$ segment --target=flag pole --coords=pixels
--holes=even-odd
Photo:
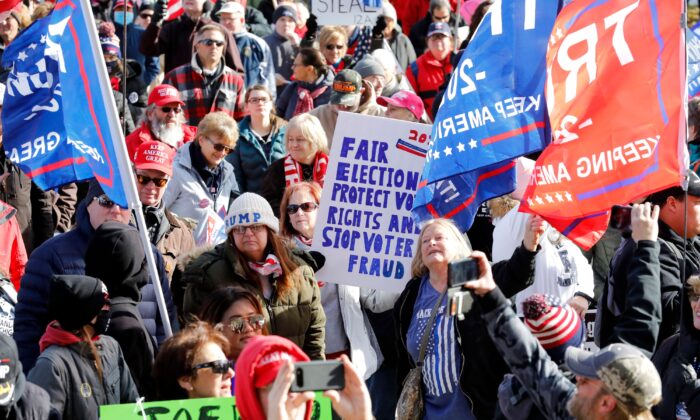
[[[126,120],[125,116],[128,98],[127,93],[127,66],[126,62],[127,58],[127,29],[126,18],[128,11],[128,0],[125,0],[124,6],[124,12],[122,16],[123,37],[122,54],[122,93],[123,97],[122,108],[122,127],[121,127],[123,135],[126,136]],[[133,6],[132,4],[132,15],[133,13]]]
[[[100,94],[108,115],[110,137],[113,139],[119,175],[123,182],[128,207],[133,210],[136,219],[140,237],[146,256],[148,269],[154,288],[157,302],[166,337],[172,336],[172,330],[168,313],[150,241],[146,234],[147,230],[140,200],[137,193],[135,181],[128,156],[123,133],[120,128],[118,114],[105,64],[101,61],[97,62],[99,55],[95,55],[95,65],[97,69],[97,75],[100,86]],[[82,7],[89,40],[93,51],[101,51],[96,25],[91,10],[89,0],[80,0],[80,7]]]

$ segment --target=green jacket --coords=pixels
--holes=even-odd
[[[314,274],[315,263],[309,253],[296,249],[291,249],[292,259],[300,266],[296,269],[301,271],[302,282],[284,297],[278,296],[274,280],[272,281],[273,289],[272,299],[264,299],[262,292],[257,285],[246,279],[241,262],[231,240],[227,239],[224,243],[218,245],[213,249],[203,253],[186,266],[183,278],[183,285],[185,289],[183,308],[185,314],[198,313],[205,298],[209,293],[219,288],[230,286],[242,287],[256,293],[263,304],[269,333],[287,338],[296,344],[312,359],[323,359],[324,355],[326,318],[321,304],[320,293]]]

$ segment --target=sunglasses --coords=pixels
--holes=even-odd
[[[136,177],[137,177],[137,181],[142,185],[146,185],[150,182],[153,181],[154,185],[158,187],[165,187],[169,180],[168,178],[155,178],[149,177],[142,175],[137,174]]]
[[[343,45],[335,45],[329,44],[324,47],[328,50],[341,50],[346,47]]]
[[[163,113],[167,114],[171,112],[171,111],[176,113],[177,114],[182,112],[183,111],[182,107],[178,106],[174,107],[162,106],[164,107],[160,107],[160,109]]]
[[[153,14],[146,13],[142,13],[138,15],[143,19],[148,19],[152,18]]]
[[[228,326],[233,333],[237,334],[241,334],[244,330],[247,324],[255,331],[258,331],[262,329],[265,324],[265,320],[263,315],[257,314],[244,317],[238,317],[231,320]]]
[[[95,198],[100,206],[106,208],[111,208],[115,206],[119,206],[115,202],[109,199],[107,195],[102,195],[100,196]]]
[[[262,225],[250,225],[248,226],[233,226],[232,230],[234,234],[242,235],[247,231],[245,230],[250,229],[252,233],[257,233],[263,230],[264,226]]]
[[[199,364],[192,367],[192,372],[201,369],[207,368],[211,368],[212,372],[216,374],[223,374],[227,373],[229,369],[233,369],[234,365],[234,362],[227,360],[216,360],[211,362],[203,363]]]
[[[234,149],[231,147],[229,147],[222,144],[216,142],[212,140],[207,137],[204,137],[207,141],[211,143],[214,149],[219,152],[223,152],[227,154],[231,152]]]
[[[222,41],[211,39],[203,39],[199,41],[199,43],[209,47],[213,45],[218,46],[216,47],[221,47],[224,45],[224,41]]]
[[[307,202],[297,205],[293,204],[287,206],[287,213],[291,215],[296,214],[299,209],[306,213],[311,212],[317,209],[318,208],[318,204],[313,202]]]

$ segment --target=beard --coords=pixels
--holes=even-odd
[[[150,126],[151,130],[157,139],[177,149],[184,139],[184,132],[181,125],[181,122],[178,122],[174,125],[168,127],[167,123],[158,121],[153,115],[150,119]]]

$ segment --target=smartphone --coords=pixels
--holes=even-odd
[[[458,287],[469,281],[476,280],[479,278],[479,271],[478,262],[471,258],[464,258],[464,259],[453,261],[448,264],[448,288]]]
[[[611,228],[622,231],[629,230],[631,223],[631,206],[626,206],[614,205],[611,210],[610,220],[609,224]]]
[[[342,362],[338,360],[328,360],[324,361],[319,361],[299,362],[294,364],[294,370],[295,376],[289,391],[295,392],[312,391],[338,390],[343,389],[345,385],[344,368]]]

